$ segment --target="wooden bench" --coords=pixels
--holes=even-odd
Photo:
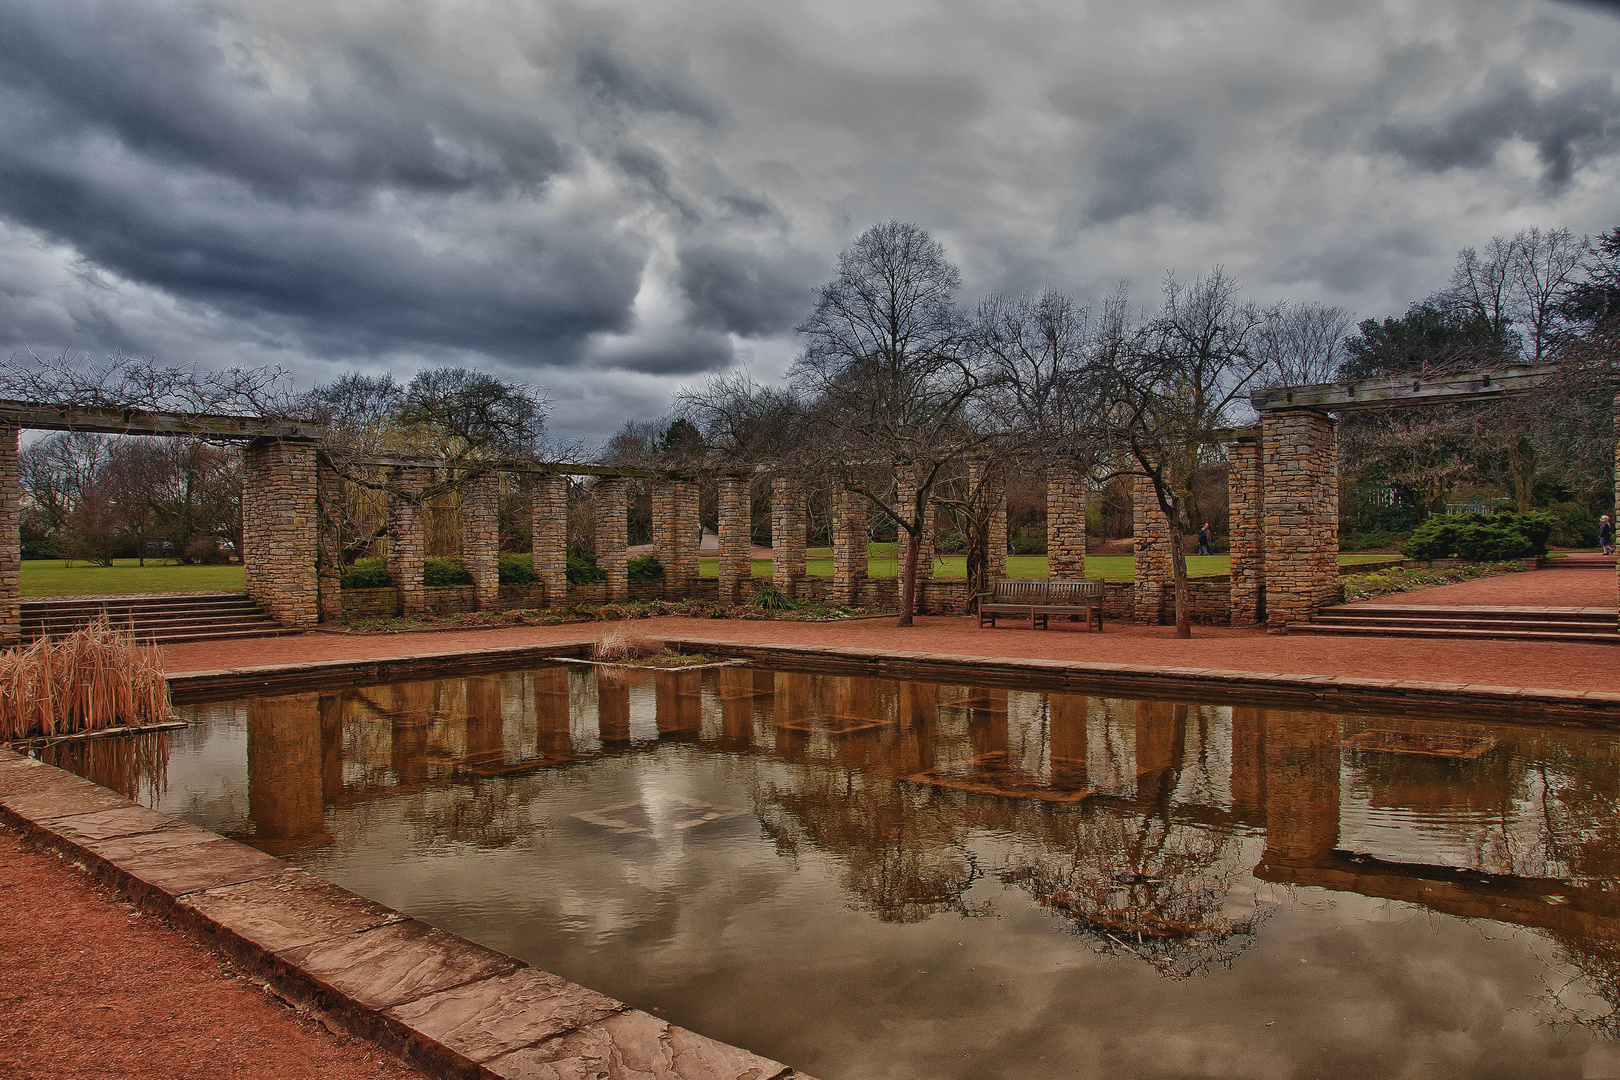
[[[995,626],[997,616],[1029,617],[1031,628],[1048,628],[1049,616],[1056,615],[1082,619],[1089,632],[1094,616],[1097,630],[1102,631],[1103,582],[1099,580],[1065,581],[1000,579],[994,583],[993,589],[980,595],[978,607],[980,627]]]

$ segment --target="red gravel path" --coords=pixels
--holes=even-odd
[[[698,637],[761,643],[827,645],[966,655],[1093,661],[1296,674],[1341,675],[1556,689],[1620,691],[1620,645],[1546,643],[1521,641],[1446,641],[1393,637],[1282,636],[1229,628],[1196,627],[1192,640],[1177,640],[1170,627],[1139,627],[1111,623],[1102,635],[1069,628],[1039,631],[1008,628],[979,630],[972,618],[921,618],[913,628],[898,628],[892,619],[813,623],[665,618],[638,623],[649,636]],[[168,666],[173,672],[344,659],[377,658],[540,643],[597,636],[603,628],[592,623],[563,626],[360,636],[319,633],[231,642],[178,644],[164,648]],[[1542,571],[1525,577],[1580,571]]]
[[[1465,605],[1597,607],[1616,608],[1616,571],[1611,567],[1607,569],[1558,569],[1509,574],[1361,601],[1360,604],[1405,604],[1442,606]]]
[[[367,1041],[333,1034],[314,1019],[283,1007],[246,979],[232,973],[223,959],[158,919],[137,912],[54,855],[35,850],[7,828],[0,830],[0,1014],[0,1075],[15,1080],[137,1078],[144,1080],[239,1078],[246,1080],[421,1080],[421,1075]]]

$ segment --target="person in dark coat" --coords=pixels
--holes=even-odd
[[[1197,533],[1197,555],[1213,555],[1210,522],[1205,522]]]
[[[1614,545],[1615,527],[1609,515],[1603,515],[1600,520],[1598,535],[1603,554],[1609,555],[1614,553]]]

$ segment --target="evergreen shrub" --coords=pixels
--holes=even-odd
[[[1524,558],[1546,554],[1548,539],[1556,523],[1550,514],[1535,511],[1526,514],[1506,513],[1489,516],[1477,515],[1432,518],[1416,529],[1401,549],[1406,557],[1416,559],[1438,559],[1455,557],[1469,560],[1486,561]]]

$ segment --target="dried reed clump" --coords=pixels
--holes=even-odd
[[[639,635],[626,626],[620,625],[607,630],[592,646],[592,658],[600,661],[617,662],[640,659],[661,654],[664,650],[664,644]]]
[[[138,641],[132,629],[114,629],[104,613],[80,630],[59,639],[44,638],[25,648],[0,651],[0,740],[59,735],[167,720],[171,713],[168,686],[158,647]]]

